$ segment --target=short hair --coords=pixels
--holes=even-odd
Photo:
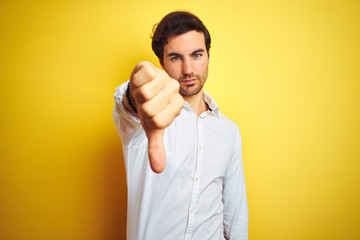
[[[175,11],[166,15],[159,23],[154,25],[153,29],[152,44],[152,48],[156,56],[160,59],[161,63],[163,63],[164,47],[167,44],[170,37],[177,36],[193,30],[204,33],[206,50],[209,52],[211,41],[210,33],[199,18],[193,14],[189,12],[185,11]]]

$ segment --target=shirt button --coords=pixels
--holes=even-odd
[[[198,176],[197,178],[196,176],[195,181],[198,182],[199,180]]]
[[[192,209],[189,211],[192,213],[195,211]]]
[[[197,149],[200,151],[203,149],[200,147]]]

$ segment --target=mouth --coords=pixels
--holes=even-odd
[[[195,77],[194,79],[190,79],[182,80],[183,83],[185,83],[185,85],[191,85],[195,84],[195,83],[197,79]]]

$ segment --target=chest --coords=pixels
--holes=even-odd
[[[188,176],[189,179],[195,176],[206,176],[207,181],[221,180],[224,176],[229,163],[234,151],[234,140],[226,125],[222,120],[212,116],[208,116],[203,118],[190,116],[185,116],[176,121],[165,131],[164,142],[167,157],[166,164],[166,168],[169,172],[173,171],[179,173],[183,176]]]

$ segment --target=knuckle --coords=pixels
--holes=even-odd
[[[136,65],[140,67],[141,67],[148,64],[148,61],[141,61]]]
[[[177,95],[176,96],[174,100],[174,115],[177,116],[179,115],[184,105],[184,101],[183,97],[179,94]]]
[[[142,102],[140,101],[141,99],[141,94],[139,90],[140,89],[134,89],[132,93],[133,99],[134,97],[135,102]]]
[[[145,103],[143,104],[141,104],[140,109],[140,110],[143,114],[144,115],[151,118],[155,116],[154,115],[157,113],[155,112],[153,107],[149,106],[149,104]]]
[[[167,123],[169,122],[163,119],[160,119],[156,116],[152,118],[153,125],[155,128],[162,129],[166,128],[169,124]]]
[[[161,129],[166,128],[166,126],[163,121],[159,121],[157,117],[156,116],[151,118],[146,118],[145,121],[147,126],[154,129]]]
[[[154,78],[155,74],[154,70],[151,66],[147,65],[146,65],[140,70],[144,71],[142,72],[145,79],[146,77],[146,80],[150,80]]]
[[[141,82],[137,74],[138,73],[135,73],[131,75],[130,79],[130,83],[133,89],[135,89],[139,87],[140,85],[141,87]]]
[[[151,95],[149,91],[146,87],[146,86],[143,85],[138,88],[136,92],[137,92],[137,96],[136,97],[139,102],[145,102],[150,100],[151,99]]]
[[[173,90],[173,91],[178,92],[180,88],[180,85],[178,81],[176,80],[172,80],[174,81],[170,81],[172,82]]]
[[[145,83],[150,81],[154,78],[156,73],[153,65],[149,62],[139,62],[135,67],[131,75],[130,80],[132,84],[136,87],[138,87]]]
[[[180,94],[176,95],[178,96],[178,105],[180,109],[183,107],[184,103],[184,99]]]
[[[178,104],[174,109],[174,113],[176,116],[179,115],[183,107],[183,103],[179,102]]]
[[[152,66],[152,64],[150,62],[146,61],[140,61],[135,67],[135,69],[140,70],[144,68],[147,68]]]
[[[167,91],[170,93],[173,93],[171,94],[178,92],[179,90],[179,83],[175,80],[170,79],[172,80],[168,81],[167,81],[165,86]]]

